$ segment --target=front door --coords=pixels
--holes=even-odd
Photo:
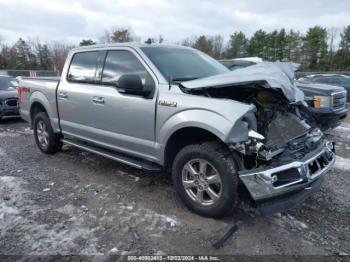
[[[103,67],[95,73],[99,80],[98,84],[71,83],[69,89],[77,91],[70,91],[67,100],[72,107],[78,111],[69,113],[75,116],[69,121],[67,115],[61,117],[61,125],[62,129],[80,135],[97,144],[137,156],[147,158],[153,160],[155,141],[156,86],[154,77],[147,71],[146,66],[132,50],[123,49],[125,50],[114,50],[108,51],[104,60],[105,62]],[[119,77],[125,74],[132,74],[140,76],[145,87],[153,90],[150,96],[146,97],[124,94],[118,92],[117,88]],[[59,94],[64,90],[59,90]]]

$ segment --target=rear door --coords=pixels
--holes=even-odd
[[[72,58],[66,76],[63,76],[57,91],[57,97],[58,109],[60,120],[60,126],[64,134],[91,139],[95,137],[93,129],[96,110],[93,104],[93,97],[98,95],[99,92],[100,76],[98,76],[98,66],[103,63],[105,52],[103,51],[92,51],[88,52],[75,53]]]

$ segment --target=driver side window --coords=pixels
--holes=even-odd
[[[138,75],[141,79],[143,86],[148,89],[154,89],[155,84],[153,79],[146,69],[138,59],[135,55],[128,51],[121,50],[119,51],[108,51],[102,75],[102,82],[103,84],[116,86],[121,76],[126,75]]]

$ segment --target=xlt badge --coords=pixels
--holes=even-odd
[[[173,107],[177,107],[177,102],[170,101],[160,100],[159,100],[159,105],[164,106]]]

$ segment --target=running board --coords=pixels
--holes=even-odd
[[[161,170],[161,166],[158,165],[151,162],[139,160],[138,159],[114,152],[89,144],[81,143],[83,142],[74,141],[66,139],[61,139],[61,141],[65,144],[70,145],[89,152],[97,154],[116,161],[148,172],[156,172]]]

